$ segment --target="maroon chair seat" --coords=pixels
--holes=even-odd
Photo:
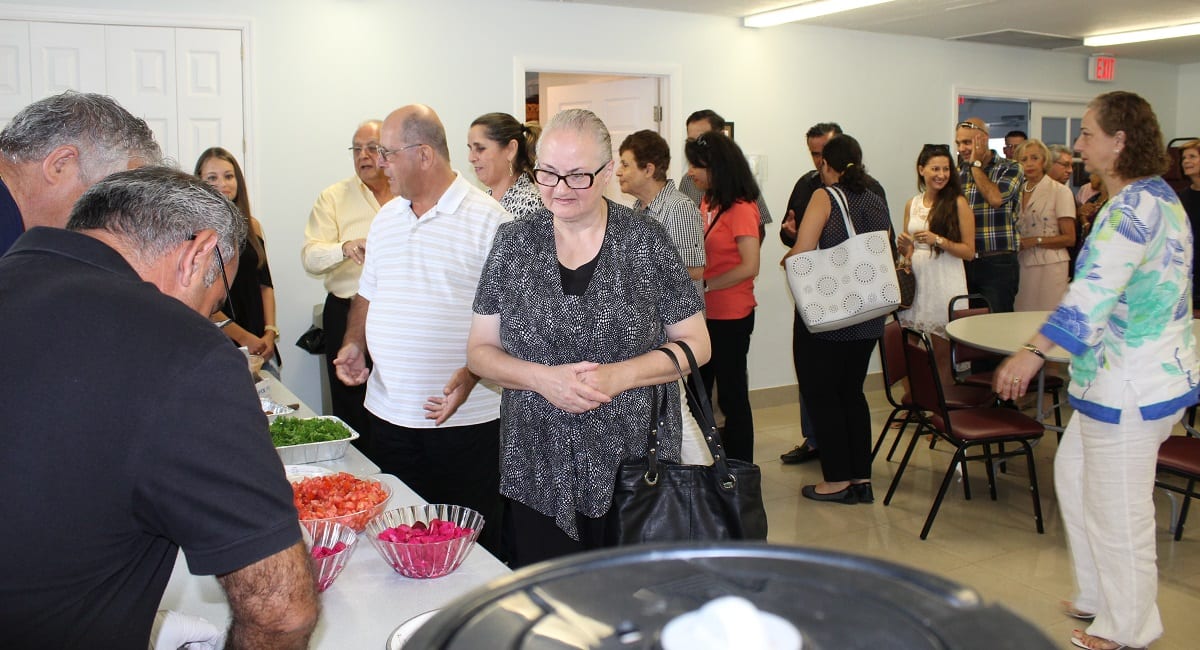
[[[889,506],[910,459],[919,436],[925,429],[953,445],[955,449],[920,535],[920,539],[926,539],[952,480],[957,466],[961,468],[964,498],[970,500],[970,481],[967,473],[968,461],[983,461],[986,469],[990,496],[993,501],[997,500],[994,462],[1024,455],[1027,464],[1037,532],[1044,532],[1039,490],[1031,442],[1041,438],[1045,427],[1038,421],[1012,409],[997,407],[977,407],[952,410],[948,404],[946,387],[941,384],[929,336],[916,330],[904,329],[902,335],[913,409],[926,412],[930,415],[922,417],[889,487],[884,503]],[[1017,443],[1015,448],[1004,449],[1004,443]]]
[[[1183,502],[1175,529],[1174,540],[1181,540],[1184,526],[1192,497],[1199,496],[1196,491],[1196,483],[1200,478],[1200,439],[1189,436],[1170,436],[1160,447],[1158,454],[1157,471],[1179,477],[1187,480],[1186,487],[1182,488],[1156,479],[1155,486],[1183,495]]]

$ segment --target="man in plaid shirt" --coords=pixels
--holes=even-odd
[[[957,125],[955,139],[960,159],[960,176],[965,196],[974,211],[976,222],[976,258],[965,265],[969,292],[985,295],[993,312],[1012,312],[1019,281],[1017,214],[1020,187],[1024,175],[1016,162],[998,156],[988,146],[988,127],[980,118],[971,118]]]

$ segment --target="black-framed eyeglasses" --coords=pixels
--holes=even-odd
[[[226,269],[221,251],[219,242],[214,247],[214,249],[218,263],[218,267],[225,293],[224,307],[227,307],[227,318],[220,321],[214,321],[214,323],[219,329],[225,327],[234,322],[235,315],[231,299],[231,291],[229,282],[226,273]],[[192,240],[196,240],[196,235],[194,234],[187,239]]]
[[[568,188],[578,190],[588,189],[593,186],[595,178],[609,163],[607,161],[592,173],[586,173],[578,172],[565,175],[561,175],[548,170],[537,168],[533,169],[534,180],[539,184],[548,187],[555,187],[561,182],[565,182]]]
[[[381,147],[377,144],[373,143],[363,146],[355,145],[348,148],[348,151],[352,152],[352,155],[356,157],[361,154],[365,150],[370,156],[377,156]]]
[[[381,145],[376,145],[376,154],[385,162],[389,162],[390,157],[398,154],[406,150],[418,147],[425,146],[425,143],[416,143],[401,147],[397,149],[389,149]]]

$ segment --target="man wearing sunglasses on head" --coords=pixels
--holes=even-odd
[[[1021,168],[1017,163],[1000,157],[988,145],[988,127],[980,118],[971,118],[956,125],[955,141],[959,156],[960,177],[965,196],[975,215],[976,258],[966,263],[968,291],[985,295],[993,312],[1012,312],[1019,283],[1019,266],[1017,255],[1019,238],[1016,219],[1019,196],[1017,191],[1022,180]]]

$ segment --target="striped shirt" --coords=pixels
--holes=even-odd
[[[434,422],[425,418],[424,404],[430,396],[439,396],[454,371],[466,365],[466,343],[472,317],[472,305],[482,269],[499,225],[512,219],[497,202],[457,174],[454,181],[431,210],[418,218],[407,199],[398,196],[383,207],[373,222],[368,235],[368,249],[358,293],[370,302],[366,320],[367,347],[375,364],[367,384],[365,406],[373,414],[400,427],[433,428]],[[466,426],[499,419],[500,389],[479,384],[445,426]]]
[[[633,206],[634,211],[648,214],[664,226],[686,267],[705,267],[704,237],[702,227],[702,217],[696,203],[677,190],[673,180],[668,179],[662,189],[648,206],[643,206],[641,200],[636,200]]]
[[[1020,166],[1015,162],[995,155],[993,150],[992,162],[982,169],[990,181],[998,186],[1003,201],[1000,207],[994,208],[985,199],[973,179],[971,168],[968,164],[959,171],[965,197],[974,212],[976,224],[975,233],[977,255],[994,252],[1017,252],[1019,239],[1017,224],[1017,215],[1020,198],[1019,189],[1023,176]]]

